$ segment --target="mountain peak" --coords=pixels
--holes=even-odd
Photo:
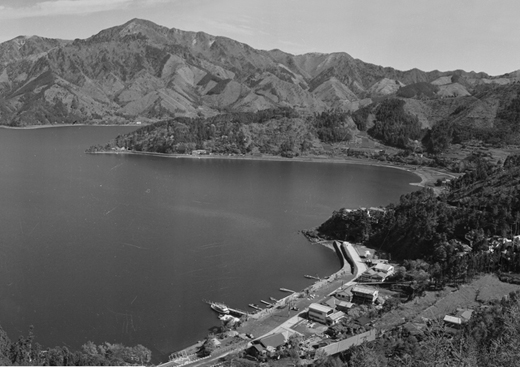
[[[132,25],[134,25],[153,28],[166,28],[151,21],[144,19],[137,18],[133,18],[122,25],[122,27],[126,27]]]

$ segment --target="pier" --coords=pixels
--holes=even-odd
[[[261,308],[257,305],[253,304],[249,304],[249,308],[250,307],[258,311],[260,311],[263,309]]]
[[[268,306],[268,307],[272,307],[275,306],[271,303],[264,300],[260,300],[260,302],[261,302]]]

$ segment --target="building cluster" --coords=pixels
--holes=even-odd
[[[346,313],[356,304],[373,304],[377,302],[382,302],[382,300],[378,300],[379,291],[375,289],[359,285],[355,285],[344,289],[340,288],[333,296],[325,300],[321,303],[313,303],[309,306],[308,319],[326,325],[333,325],[335,324],[345,317]]]
[[[491,237],[488,241],[489,245],[488,246],[488,250],[485,252],[491,253],[502,250],[502,252],[507,253],[507,248],[513,248],[519,251],[520,247],[520,235],[516,235],[512,239],[497,236]]]
[[[366,271],[358,278],[358,282],[384,282],[387,278],[395,273],[395,269],[393,265],[388,264],[388,260],[382,260],[366,259],[366,263],[371,267]]]

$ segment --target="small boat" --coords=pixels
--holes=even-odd
[[[304,275],[304,277],[309,279],[320,280],[320,278],[316,276],[308,275]]]
[[[270,300],[274,302],[278,302],[279,300],[273,297],[270,297]]]
[[[248,304],[248,306],[256,310],[261,310],[261,308],[256,304]]]
[[[295,291],[285,288],[280,288],[280,291],[292,293],[296,293]]]
[[[213,302],[213,303],[210,304],[210,307],[215,311],[222,314],[229,314],[229,309],[225,304]]]

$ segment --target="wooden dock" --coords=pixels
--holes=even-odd
[[[249,308],[250,307],[258,311],[260,311],[263,309],[258,306],[254,304],[249,304]]]
[[[261,302],[268,306],[268,307],[272,307],[275,306],[271,303],[264,300],[260,300],[260,302]]]

